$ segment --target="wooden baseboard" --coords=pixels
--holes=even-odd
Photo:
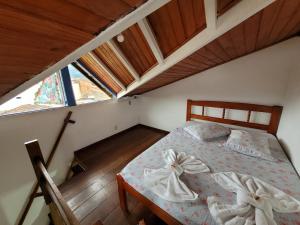
[[[146,128],[151,129],[155,131],[160,132],[166,134],[170,133],[169,132],[169,131],[164,130],[157,128],[156,128],[142,124],[139,124],[135,126],[141,126]]]

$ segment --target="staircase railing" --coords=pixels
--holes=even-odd
[[[69,111],[67,115],[64,120],[63,124],[58,135],[54,144],[52,148],[49,156],[45,165],[45,168],[48,168],[51,163],[53,158],[55,154],[60,141],[66,128],[69,123],[73,124],[76,122],[73,120],[71,120],[72,111]],[[36,183],[33,188],[31,193],[27,201],[23,211],[21,213],[20,220],[19,218],[18,225],[22,225],[28,213],[35,198],[40,196],[40,193],[37,193],[39,185],[40,184]]]
[[[46,204],[49,206],[51,215],[52,221],[55,225],[81,225],[63,197],[61,193],[50,176],[46,168],[46,166],[39,144],[37,140],[34,140],[29,142],[25,143],[31,162],[37,178],[38,184],[41,189],[41,192],[44,197]],[[102,224],[99,220],[95,225],[100,225]]]

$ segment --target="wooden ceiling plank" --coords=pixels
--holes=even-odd
[[[146,74],[142,78],[139,82],[136,82],[129,87],[124,91],[118,93],[118,98],[120,98],[136,88],[142,85],[157,76],[161,73],[185,58],[192,54],[199,49],[223,34],[258,12],[273,2],[275,0],[261,0],[259,3],[255,0],[249,0],[245,1],[242,1],[234,7],[230,9],[230,15],[226,13],[218,18],[218,26],[214,32],[208,29],[206,29],[201,32],[188,41],[182,46],[165,59],[165,63],[154,67]]]
[[[269,40],[267,44],[266,42],[266,45],[270,45],[273,41],[277,39],[277,38],[280,34],[280,32],[288,23],[291,19],[294,14],[298,12],[297,10],[299,2],[300,1],[295,1],[291,0],[287,1],[284,1],[280,0],[282,1],[282,5],[279,12],[278,11],[277,20],[276,18],[277,23],[272,27],[272,30],[269,35]],[[294,12],[292,13],[289,12]]]
[[[256,46],[258,49],[262,48],[267,45],[266,41],[269,37],[271,32],[272,32],[273,27],[276,26],[276,19],[281,9],[283,2],[282,0],[277,0],[277,1],[273,3],[267,8],[262,12],[262,16],[260,26],[261,27],[258,36]]]
[[[245,28],[244,24],[241,24],[233,28],[230,32],[230,38],[233,46],[236,53],[235,54],[235,58],[237,55],[240,56],[244,54],[245,54],[245,35],[244,28]]]
[[[49,20],[39,18],[35,16],[14,8],[2,4],[0,7],[0,23],[2,28],[7,29],[7,33],[10,30],[16,31],[23,35],[32,34],[42,35],[46,37],[50,37],[54,39],[61,40],[66,40],[72,42],[81,44],[90,40],[94,37],[91,34],[72,27],[61,24],[54,21],[47,21]]]
[[[93,39],[75,50],[71,53],[70,53],[62,59],[58,59],[50,66],[46,69],[41,72],[36,73],[33,78],[23,83],[16,88],[12,90],[4,96],[0,97],[0,104],[8,100],[42,80],[57,71],[71,63],[77,60],[83,55],[91,51],[120,33],[125,29],[126,29],[134,24],[138,21],[147,16],[162,6],[168,3],[171,0],[159,0],[161,1],[153,0],[149,0],[142,5],[133,12],[127,15],[115,22],[115,23],[99,34]]]
[[[219,43],[226,52],[230,57],[230,59],[232,59],[236,56],[236,52],[233,45],[232,44],[232,40],[230,36],[230,34],[225,34],[219,38],[218,37],[218,41]]]
[[[178,45],[175,33],[175,31],[173,23],[171,22],[171,18],[169,10],[167,5],[159,9],[152,14],[148,16],[148,20],[154,32],[161,49],[165,57],[169,54],[172,49],[176,48],[177,44]],[[173,4],[171,3],[173,2],[169,3],[167,4]]]
[[[89,54],[102,69],[110,76],[112,80],[118,84],[118,86],[119,86],[124,90],[126,90],[126,88],[123,83],[119,80],[107,66],[92,52],[89,53]]]
[[[183,26],[185,31],[186,39],[187,39],[195,34],[197,30],[195,19],[196,17],[194,14],[193,5],[193,0],[178,0],[179,9],[180,9]],[[197,15],[201,14],[200,13],[199,11]],[[200,18],[196,18],[198,19],[200,19]]]
[[[245,50],[247,53],[252,52],[256,49],[256,45],[260,28],[259,24],[261,24],[262,14],[261,12],[249,18],[245,24],[245,33],[248,35],[245,35],[245,46],[246,50]]]
[[[189,57],[182,61],[186,61],[189,58],[193,60],[198,61],[198,58],[202,65],[209,66],[213,66],[224,61],[222,59],[218,57],[217,56],[217,59],[210,49],[208,45],[202,48],[198,51]]]
[[[165,6],[169,16],[170,20],[172,24],[172,27],[176,27],[176,29],[172,29],[173,33],[174,31],[174,36],[176,40],[177,44],[177,45],[184,42],[186,38],[183,24],[181,14],[179,8],[178,1],[174,0],[176,1],[172,1]],[[166,40],[167,42],[167,39]]]
[[[79,7],[72,3],[67,1],[53,0],[45,0],[41,1],[29,0],[24,0],[12,1],[0,0],[1,4],[3,4],[22,11],[37,17],[52,21],[72,27],[81,30],[88,32],[91,34],[98,32],[100,27],[104,27],[110,23],[111,21],[101,16],[93,14],[92,12],[84,8]],[[52,10],[54,9],[60,9],[58,10]],[[97,24],[97,26],[94,25]]]
[[[269,43],[276,42],[277,42],[283,39],[286,36],[283,34],[287,34],[289,33],[284,30],[289,29],[289,25],[292,26],[299,21],[292,19],[296,18],[296,19],[300,18],[300,12],[299,14],[300,6],[300,1],[295,1],[289,0],[291,1],[285,1],[284,7],[283,8],[280,12],[278,20],[280,21],[275,28],[274,28],[272,33],[273,39],[271,39]]]
[[[115,43],[113,39],[112,39],[107,42],[107,43],[117,56],[120,60],[122,63],[127,69],[135,79],[136,80],[138,81],[140,78],[140,76],[139,75],[123,53]]]
[[[92,58],[89,54],[87,54],[83,56],[77,61],[79,61],[89,70],[98,77],[97,79],[101,80],[106,86],[110,88],[113,92],[117,93],[121,91],[122,90],[120,86],[109,76],[95,60],[96,59]]]
[[[133,66],[137,73],[141,75],[142,74],[144,73],[143,63],[140,59],[139,54],[142,54],[132,46],[132,42],[135,41],[128,33],[131,32],[126,30],[127,31],[122,32],[123,35],[126,41],[131,40],[129,43],[122,43],[118,42],[116,38],[113,39],[114,41],[121,50],[125,55],[128,60],[130,60],[130,62]],[[135,55],[135,57],[132,57],[132,55]]]
[[[109,47],[106,43],[105,45],[105,47],[106,55],[107,55],[111,56],[109,62],[110,60],[111,69],[114,73],[114,74],[118,75],[118,78],[124,83],[125,81],[126,85],[126,86],[133,82],[134,80],[134,78],[127,69],[117,57],[114,53]],[[112,69],[115,68],[116,68],[116,72]],[[116,74],[117,73],[119,74]]]
[[[121,0],[125,2],[132,7],[135,7],[140,5],[145,1],[141,0]]]
[[[135,24],[128,29],[122,32],[125,38],[124,42],[118,42],[118,44],[126,57],[132,64],[136,70],[140,75],[142,75],[147,71],[154,65],[158,62],[157,61],[147,41],[138,25],[139,24]]]
[[[296,33],[299,29],[300,13],[299,14],[300,8],[300,0],[294,14],[288,24],[281,30],[280,35],[278,35],[278,37],[276,41],[279,41],[283,39],[287,36],[290,36]]]
[[[206,19],[205,11],[204,7],[204,0],[198,1],[200,0],[193,0],[193,6],[195,18],[196,25],[199,29],[200,28],[203,26],[207,26]],[[215,12],[216,14],[216,9]],[[211,0],[213,1],[215,0]]]
[[[164,57],[167,57],[179,48],[186,42],[206,27],[204,8],[204,0],[174,0],[148,16],[148,20],[156,37],[159,46],[161,50]]]
[[[130,73],[110,48],[108,44],[105,43],[97,48],[93,51],[98,58],[109,68],[125,86],[127,86],[134,81],[134,79]]]
[[[135,25],[129,28],[130,32],[128,32],[129,45],[133,51],[135,51],[135,56],[131,55],[133,57],[138,61],[140,65],[144,65],[142,67],[145,71],[143,71],[143,74],[146,70],[145,68],[150,68],[151,64],[148,58],[150,58],[149,51],[147,51],[148,47],[146,44],[148,44],[145,38],[145,42],[142,38],[144,38],[144,37],[139,27]],[[150,47],[149,50],[151,51]]]
[[[206,47],[213,56],[214,54],[214,57],[219,59],[220,62],[228,61],[230,59],[224,50],[219,43],[220,42],[215,41],[213,42],[212,42],[206,46]]]
[[[138,23],[139,26],[150,47],[158,63],[162,63],[164,62],[164,58],[159,46],[153,33],[151,28],[150,27],[148,23],[147,18],[141,19]]]
[[[119,18],[123,15],[129,12],[134,8],[132,7],[126,3],[120,0],[96,0],[98,1],[92,0],[66,0],[71,4],[73,4],[88,10],[92,13],[96,15],[101,16],[111,21],[114,21]]]

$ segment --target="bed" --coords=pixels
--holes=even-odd
[[[159,168],[164,166],[164,162],[160,159],[162,150],[166,150],[172,148],[200,158],[214,172],[223,172],[230,171],[247,174],[257,177],[266,182],[271,184],[296,198],[300,200],[300,180],[295,170],[280,146],[274,150],[274,154],[279,161],[277,162],[262,160],[235,152],[224,151],[224,144],[227,138],[221,138],[204,144],[184,131],[183,127],[179,127],[138,156],[127,165],[117,176],[120,204],[122,210],[128,213],[126,198],[126,192],[136,198],[151,210],[155,214],[168,224],[189,224],[193,225],[200,224],[212,225],[216,224],[209,212],[206,201],[208,196],[218,196],[229,204],[236,200],[234,194],[226,191],[215,182],[208,173],[195,174],[183,177],[182,179],[190,188],[198,193],[199,197],[196,201],[180,203],[169,202],[162,199],[149,190],[143,184],[143,174],[144,168]],[[275,135],[277,131],[281,114],[282,107],[278,106],[268,106],[239,103],[223,102],[201,101],[197,101],[187,100],[187,121],[195,119],[204,120],[247,128],[255,128],[256,130],[250,132],[260,132],[260,135],[265,135],[277,142]],[[274,217],[278,224],[300,224],[300,213],[286,214],[276,214],[275,212]],[[270,114],[270,116],[268,124],[257,123],[253,121],[253,114],[258,112]],[[228,114],[228,110],[237,110],[246,112],[245,120],[229,118]],[[221,108],[221,115],[217,117],[210,116],[206,114],[206,108]],[[200,113],[196,113],[192,110],[194,106],[200,107]]]

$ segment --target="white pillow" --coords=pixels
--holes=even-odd
[[[225,147],[231,150],[247,155],[272,161],[277,161],[271,154],[271,149],[270,149],[268,137],[264,135],[253,134],[249,132],[242,130],[232,130],[230,135],[225,145]]]
[[[185,131],[194,137],[202,141],[207,141],[216,138],[217,138],[230,135],[230,129],[221,125],[213,123],[209,123],[193,122],[194,123],[190,123],[185,127],[184,128]]]

